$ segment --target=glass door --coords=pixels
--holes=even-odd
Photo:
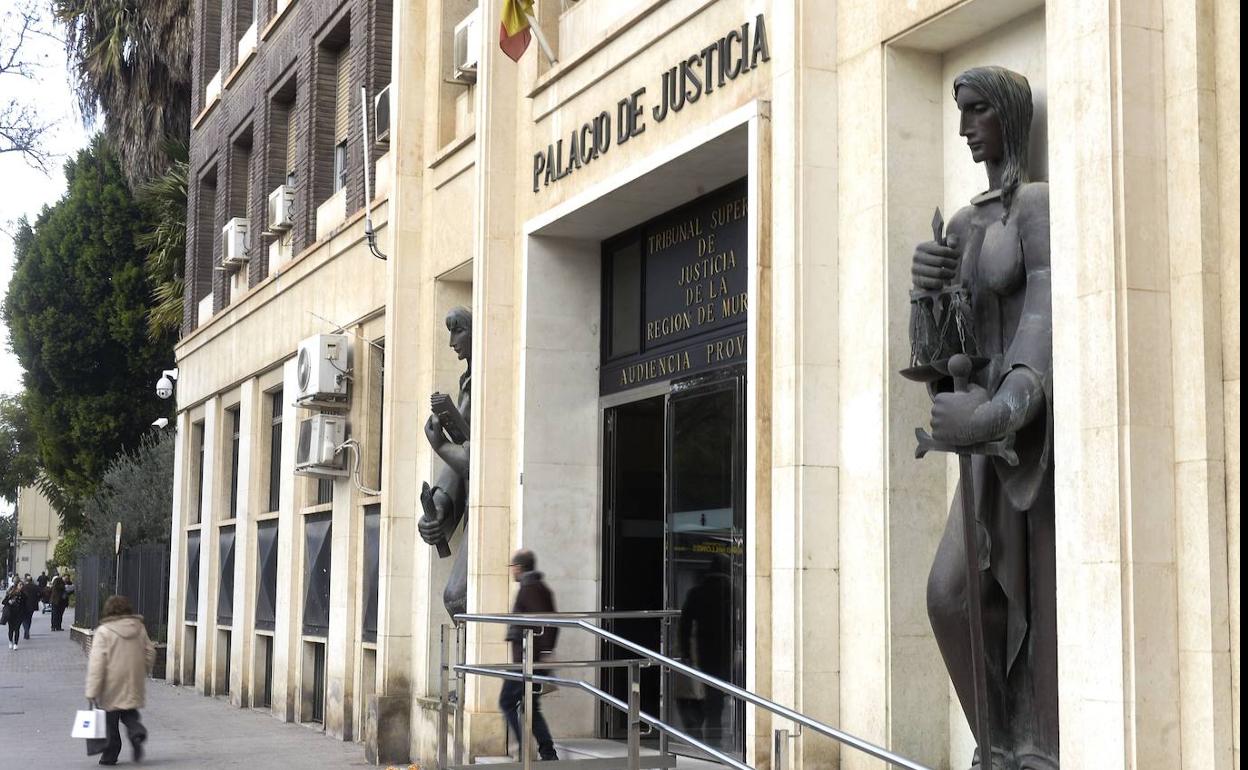
[[[602,607],[604,611],[658,610],[664,608],[664,421],[665,397],[661,395],[606,409],[604,417],[604,456],[603,581]],[[656,620],[605,621],[604,628],[655,651],[660,649],[661,627]],[[659,669],[649,666],[641,671],[642,710],[659,714]],[[627,730],[626,715],[604,703],[600,711],[602,736],[624,740]],[[627,668],[611,668],[602,670],[602,687],[617,697],[627,699]],[[615,645],[601,644],[602,657],[609,660],[635,657]]]
[[[666,419],[667,551],[666,606],[682,611],[680,619],[669,631],[669,654],[712,676],[743,686],[744,682],[745,619],[744,488],[744,375],[740,369],[675,384],[667,400]],[[741,703],[679,674],[670,674],[667,685],[674,707],[669,715],[683,731],[723,751],[739,755],[743,752],[744,710]]]

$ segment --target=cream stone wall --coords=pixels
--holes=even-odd
[[[533,547],[563,610],[600,609],[602,400],[598,396],[600,241],[732,179],[749,177],[751,255],[747,452],[747,687],[781,703],[935,768],[966,767],[973,744],[928,627],[923,590],[957,475],[944,459],[914,460],[914,427],[927,423],[926,393],[896,374],[907,362],[909,263],[938,203],[948,218],[985,184],[958,135],[951,78],[972,64],[1003,64],[1028,75],[1036,98],[1032,174],[1051,179],[1055,336],[1060,682],[1064,766],[1239,767],[1238,7],[1226,0],[1132,3],[1023,0],[649,0],[633,3],[582,0],[563,13],[543,2],[538,12],[560,58],[550,64],[534,45],[516,65],[495,46],[501,3],[480,4],[483,47],[476,86],[445,86],[448,30],[467,6],[443,0],[405,0],[395,3],[392,141],[372,208],[386,262],[368,255],[357,213],[178,344],[178,446],[170,609],[170,671],[190,672],[184,611],[186,531],[203,529],[195,687],[217,692],[215,610],[222,467],[216,455],[205,473],[205,522],[187,524],[194,469],[191,423],[203,419],[209,447],[224,447],[223,409],[239,403],[248,437],[238,525],[231,700],[245,706],[256,693],[254,528],[262,503],[265,392],[281,381],[294,393],[293,351],[301,338],[342,325],[386,346],[379,497],[366,497],[347,481],[336,483],[326,731],[342,740],[365,740],[369,759],[428,763],[435,757],[442,592],[450,567],[416,533],[419,487],[441,468],[422,434],[431,391],[456,392],[463,365],[447,347],[446,310],[461,303],[474,311],[469,527],[451,546],[469,549],[469,612],[506,612],[515,593],[506,568],[514,547]],[[297,409],[284,419],[279,562],[273,715],[306,720],[301,588],[304,514],[316,508],[311,483],[292,475]],[[771,59],[658,123],[652,118],[662,72],[762,13]],[[606,110],[616,122],[618,101],[644,87],[645,131],[534,194],[533,157]],[[376,501],[382,506],[378,636],[375,647],[360,643],[363,504]],[[504,746],[494,680],[468,680],[466,756],[500,755]],[[881,762],[808,731],[789,741],[794,767],[881,767]],[[586,695],[563,690],[546,701],[557,737],[592,736],[596,709]],[[773,730],[792,726],[752,708],[747,715],[747,762],[770,769]],[[499,626],[469,627],[468,659],[501,663],[508,655]],[[559,643],[563,657],[591,657],[596,645],[570,632]],[[369,416],[351,405],[352,432],[367,444]]]
[[[60,537],[60,517],[45,496],[36,487],[23,487],[18,490],[18,498],[16,502],[18,541],[15,571],[23,575],[28,573],[35,577],[47,570],[47,562],[51,560]]]

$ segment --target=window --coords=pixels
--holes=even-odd
[[[231,427],[231,464],[228,478],[229,490],[229,497],[228,518],[232,519],[237,517],[238,509],[239,463],[241,432],[241,412],[237,406],[227,411],[229,423]]]
[[[190,512],[189,523],[196,524],[202,521],[202,508],[204,471],[206,458],[204,422],[200,421],[192,424],[192,441],[194,462],[196,463],[195,477],[196,481],[193,488],[190,492],[189,508]]]
[[[276,598],[278,559],[278,520],[271,519],[257,523],[257,567],[255,625],[258,630],[274,630],[276,617]]]
[[[336,59],[335,109],[334,124],[334,160],[333,191],[336,193],[346,187],[347,167],[347,140],[348,136],[350,95],[349,91],[350,47],[345,45],[337,54]]]
[[[271,411],[270,440],[267,510],[271,512],[279,511],[280,505],[280,488],[282,463],[283,391],[277,390],[269,396]]]
[[[330,512],[307,514],[304,519],[304,600],[302,625],[304,635],[327,636],[330,616],[330,603],[332,536],[331,532],[332,516]]]
[[[380,546],[380,504],[375,503],[364,506],[364,568],[362,638],[364,642],[376,642],[377,636],[379,596],[378,598]]]
[[[212,296],[214,279],[214,267],[217,263],[216,246],[216,235],[220,232],[217,211],[217,170],[215,164],[201,177],[197,186],[195,206],[195,235],[194,246],[195,264],[193,301],[200,302]],[[201,312],[196,308],[197,314],[191,326],[197,326],[200,320],[207,320],[214,309],[210,306]],[[200,319],[199,314],[205,317]]]
[[[232,625],[235,571],[235,526],[225,526],[219,530],[219,554],[220,572],[218,584],[217,623],[224,626]]]
[[[192,622],[197,620],[199,585],[200,546],[201,533],[197,530],[187,533],[187,564],[186,573],[187,577],[186,590],[185,620]],[[190,655],[194,656],[193,647]]]
[[[220,0],[203,0],[203,39],[201,75],[205,90],[206,101],[210,101],[215,97],[207,92],[211,88],[210,83],[215,77],[217,81],[216,87],[219,95],[221,62],[220,58],[221,44],[222,10]]]

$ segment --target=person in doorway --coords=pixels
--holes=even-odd
[[[63,630],[61,626],[65,609],[68,604],[68,594],[66,593],[63,579],[58,575],[51,581],[49,598],[52,609],[51,627],[52,631],[59,631]]]
[[[543,573],[536,571],[536,557],[530,549],[519,549],[511,557],[510,570],[513,579],[520,585],[512,610],[514,614],[526,614],[556,612],[553,594],[543,579]],[[505,680],[500,695],[499,706],[505,717],[512,733],[516,735],[518,743],[529,739],[521,733],[520,712],[524,696],[524,682],[515,680]],[[537,741],[540,761],[553,761],[558,759],[551,734],[540,708],[540,698],[535,694],[532,703],[532,722],[533,734]],[[558,628],[545,628],[534,634],[535,660],[546,659],[553,651],[557,637]],[[513,663],[523,663],[523,642],[525,625],[509,625],[505,639],[510,642]]]
[[[41,599],[41,591],[37,583],[27,575],[23,583],[23,591],[26,597],[26,615],[22,622],[24,637],[28,641],[30,638],[30,628],[33,617],[39,610],[39,603]]]
[[[4,596],[0,613],[3,614],[8,633],[7,638],[10,650],[17,650],[21,632],[21,627],[27,616],[26,595],[22,588],[21,582],[15,579],[11,587]]]
[[[698,582],[686,595],[679,624],[679,641],[682,652],[690,657],[694,667],[715,678],[728,681],[732,676],[731,619],[730,609],[733,605],[732,586],[729,560],[727,554],[719,553],[714,555]],[[717,688],[705,686],[699,707],[690,708],[683,715],[695,735],[714,743],[723,739],[722,717],[724,710],[725,694]]]
[[[113,595],[106,600],[100,622],[93,635],[85,688],[86,699],[106,712],[107,743],[98,764],[115,766],[122,747],[119,723],[125,723],[132,748],[134,761],[141,762],[143,755],[143,744],[147,738],[147,729],[141,724],[139,710],[145,706],[145,682],[155,660],[155,647],[148,636],[141,616],[136,615],[128,597]]]

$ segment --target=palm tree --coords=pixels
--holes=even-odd
[[[191,10],[189,0],[54,0],[55,15],[65,28],[67,45],[81,113],[89,121],[102,112],[105,132],[117,150],[124,173],[133,186],[165,170],[171,160],[166,153],[169,140],[186,142],[189,136],[191,101]]]
[[[148,337],[154,344],[169,334],[177,334],[183,321],[183,269],[185,260],[188,177],[188,151],[185,142],[167,142],[164,152],[171,162],[163,173],[152,177],[138,186],[137,198],[147,211],[154,226],[136,238],[136,244],[147,252],[145,267],[149,284],[152,288],[152,304],[147,311]]]

